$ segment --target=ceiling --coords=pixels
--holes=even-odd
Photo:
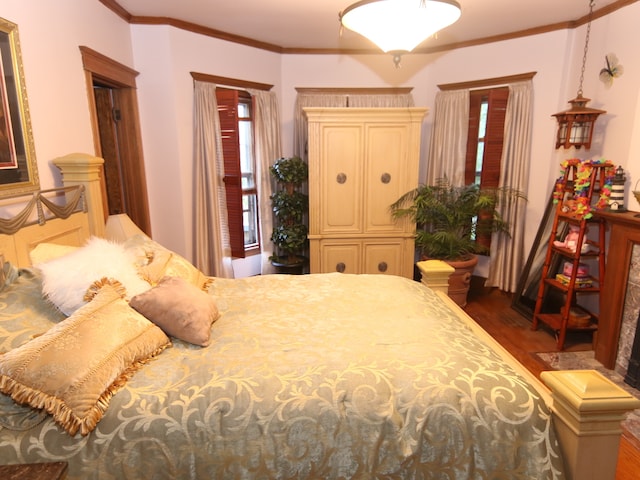
[[[286,53],[341,50],[346,51],[375,49],[374,45],[357,34],[345,29],[341,34],[338,13],[356,1],[353,0],[104,0],[100,1],[135,23],[167,23],[188,28],[201,27],[214,30],[214,36],[239,36],[239,42]],[[575,26],[575,22],[584,23],[589,13],[589,0],[457,0],[463,10],[459,21],[422,43],[417,50],[439,50],[467,44],[482,43],[501,35],[516,36]],[[638,0],[594,0],[594,18],[615,8],[633,3]]]

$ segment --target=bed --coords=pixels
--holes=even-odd
[[[0,445],[0,464],[68,461],[68,479],[338,478],[515,479],[609,478],[580,476],[576,460],[581,447],[573,447],[558,419],[572,410],[573,399],[554,408],[549,390],[520,367],[445,295],[420,283],[396,276],[331,274],[258,276],[242,279],[207,278],[185,259],[142,234],[115,245],[97,238],[59,242],[53,233],[25,246],[36,266],[4,263],[5,284],[0,293]],[[81,303],[65,313],[52,291],[84,275],[78,261],[107,269],[107,275],[92,282]],[[108,271],[120,262],[122,255],[149,287],[140,289],[121,269]],[[595,439],[610,444],[616,433],[608,420],[607,435]],[[79,273],[68,279],[51,265]],[[0,234],[1,244],[15,252],[19,249]],[[95,244],[99,255],[82,257]],[[177,321],[171,312],[189,313]],[[619,421],[624,409],[617,408],[615,420]],[[627,397],[624,408],[636,408]]]

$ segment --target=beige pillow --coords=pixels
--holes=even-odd
[[[167,334],[193,344],[204,346],[208,346],[210,342],[211,325],[218,319],[219,313],[214,299],[209,295],[182,278],[165,276],[151,289],[130,299],[130,306],[157,325]]]
[[[74,435],[79,431],[84,436],[94,429],[106,410],[111,397],[141,365],[170,345],[170,341],[162,330],[131,308],[121,296],[116,286],[105,284],[90,302],[76,311],[73,315],[53,327],[42,335],[0,356],[0,391],[12,397],[16,402],[47,411],[69,434]]]

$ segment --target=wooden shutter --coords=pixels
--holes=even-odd
[[[508,87],[490,89],[488,97],[488,111],[485,142],[485,146],[481,182],[481,186],[486,187],[497,187],[499,183],[501,168],[501,160],[503,148],[505,119],[507,103],[509,92]]]
[[[477,154],[481,104],[485,99],[488,103],[487,119],[484,141],[484,149],[480,182],[480,186],[484,188],[499,187],[504,136],[505,117],[509,91],[508,86],[499,88],[470,91],[470,104],[467,149],[465,167],[465,184],[472,184],[475,180],[476,158]],[[485,233],[477,233],[476,242],[488,249],[491,243],[491,234]],[[483,227],[478,227],[481,232]],[[478,222],[482,222],[481,217]]]
[[[504,129],[506,109],[509,91],[508,87],[502,87],[493,89],[477,90],[470,92],[470,102],[467,146],[465,168],[465,183],[469,184],[474,182],[480,118],[480,109],[483,99],[487,99],[488,105],[487,122],[484,140],[484,149],[483,164],[481,176],[481,187],[497,187],[499,183],[504,136]]]
[[[238,127],[238,91],[230,90],[216,89],[216,93],[222,138],[222,144],[224,164],[224,179],[226,195],[228,223],[231,247],[233,257],[245,258],[244,243],[244,233],[242,221],[243,216],[239,142]]]
[[[475,179],[476,158],[477,154],[480,116],[480,109],[483,97],[482,93],[477,91],[470,93],[469,119],[468,128],[468,135],[466,156],[465,169],[465,184],[469,184],[474,183]]]

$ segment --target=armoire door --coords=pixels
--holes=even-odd
[[[406,178],[409,171],[408,160],[409,137],[410,133],[408,125],[378,124],[367,125],[366,134],[364,185],[365,204],[364,233],[378,233],[403,232],[405,223],[396,221],[391,216],[389,207],[393,203],[411,188],[415,188],[415,183],[408,183]]]
[[[362,220],[363,198],[362,189],[363,147],[363,135],[364,129],[362,125],[343,125],[327,124],[322,126],[322,141],[320,166],[321,176],[315,181],[320,181],[320,234],[330,234],[338,232],[342,234],[357,233],[362,232]]]

